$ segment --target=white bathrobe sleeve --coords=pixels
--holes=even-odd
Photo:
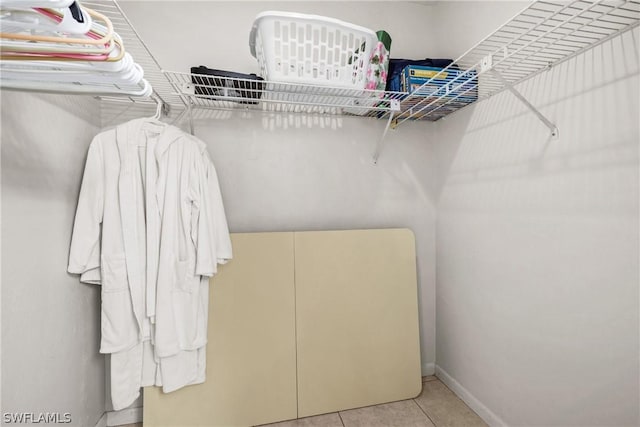
[[[70,250],[68,272],[74,274],[80,274],[81,283],[101,284],[100,267],[101,224],[103,216],[104,194],[104,182],[102,148],[97,136],[92,142],[89,148],[75,218]]]
[[[223,264],[232,258],[232,250],[228,227],[218,180],[215,168],[208,154],[205,150],[197,161],[197,190],[196,195],[199,214],[195,231],[197,235],[196,239],[196,275],[213,276],[217,271],[217,264]]]

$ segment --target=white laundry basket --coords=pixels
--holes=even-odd
[[[376,33],[369,29],[335,19],[321,16],[286,12],[267,11],[260,14],[255,19],[250,36],[250,47],[252,55],[257,58],[264,78],[271,81],[308,84],[353,89],[364,89],[366,82],[366,76],[371,54],[377,39]]]

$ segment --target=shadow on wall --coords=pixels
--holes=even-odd
[[[271,131],[279,129],[285,130],[290,129],[340,129],[343,125],[344,116],[328,114],[309,114],[297,112],[263,111],[247,109],[238,104],[238,108],[224,109],[212,109],[194,108],[191,113],[194,126],[207,122],[223,122],[237,120],[261,120],[263,129]],[[156,110],[154,104],[125,102],[109,102],[101,103],[102,111],[102,128],[110,128],[134,119],[153,116]],[[161,119],[165,122],[178,127],[185,131],[189,132],[189,117],[188,112],[181,116],[186,107],[181,106],[173,106],[169,117]]]
[[[108,129],[138,118],[155,116],[156,110],[156,106],[152,103],[132,102],[127,99],[123,99],[123,101],[105,101],[101,102],[101,122],[103,130]],[[176,112],[172,109],[170,117],[176,117]]]
[[[100,110],[98,102],[90,96],[83,96],[31,94],[20,92],[2,91],[2,119],[5,124],[2,128],[2,172],[3,188],[37,193],[46,198],[54,197],[72,200],[77,194],[82,168],[88,147],[95,131],[99,130],[100,120]],[[69,129],[81,129],[70,133]],[[79,126],[79,122],[87,125]]]
[[[552,138],[547,127],[510,93],[504,92],[464,110],[438,125],[438,133],[446,138],[446,143],[439,144],[440,158],[439,184],[436,194],[439,201],[445,187],[452,189],[482,182],[547,178],[553,175],[573,175],[576,180],[580,172],[624,166],[638,167],[638,77],[640,73],[638,43],[638,31],[630,31],[588,51],[518,86],[518,90],[552,122],[559,127],[559,138]],[[543,198],[553,198],[553,192],[538,195]]]
[[[260,120],[263,129],[268,131],[294,129],[328,129],[335,130],[343,127],[343,116],[327,114],[311,114],[297,112],[263,111],[250,110],[239,107],[234,109],[211,110],[203,109],[196,109],[192,112],[194,122],[203,121],[229,121],[237,119],[251,121]],[[186,116],[184,121],[189,120]]]
[[[241,112],[227,121],[197,120],[195,128],[197,136],[206,142],[217,169],[223,193],[229,197],[225,205],[230,211],[230,225],[234,230],[253,231],[269,229],[308,228],[317,225],[327,228],[329,222],[346,227],[370,221],[372,226],[381,224],[381,217],[390,226],[400,216],[405,217],[415,209],[407,209],[406,204],[432,204],[431,198],[424,186],[433,170],[427,140],[423,135],[424,123],[410,124],[389,134],[387,143],[377,166],[373,161],[374,145],[385,127],[382,121],[357,118],[295,114],[255,113],[253,120],[246,120]],[[256,216],[264,217],[264,222],[256,220]],[[259,207],[259,212],[249,213]]]
[[[72,116],[78,119],[96,126],[100,126],[100,111],[95,111],[98,104],[98,99],[90,95],[57,94],[37,93],[33,93],[18,91],[8,91],[2,94],[15,94],[15,96],[27,96],[37,98],[44,103],[56,109],[60,109]],[[12,101],[8,101],[7,105],[3,105],[4,108],[12,109]]]
[[[349,187],[359,181],[363,187],[374,186],[373,175],[387,175],[404,188],[421,188],[421,199],[432,201],[432,168],[424,165],[429,162],[428,135],[428,123],[408,123],[388,134],[379,165],[374,164],[373,159],[376,143],[382,134],[386,121],[356,116],[249,110],[239,105],[238,108],[218,110],[195,108],[191,112],[196,137],[206,141],[215,159],[224,159],[227,163],[259,161],[263,163],[274,163],[273,168],[293,168],[303,175],[308,175],[309,169],[324,168],[324,181],[332,179],[327,174],[334,169],[354,172],[349,177]],[[151,117],[155,112],[155,107],[139,103],[102,102],[103,129],[111,128],[131,120],[143,117]],[[173,107],[170,116],[162,120],[189,133],[189,114],[179,107]],[[290,162],[304,161],[305,157],[311,163],[306,167],[301,167]],[[358,174],[354,169],[354,160],[362,171]],[[226,171],[221,167],[222,181]],[[331,162],[330,170],[326,164],[325,160]],[[346,176],[341,172],[340,181]],[[415,150],[423,154],[417,156]]]

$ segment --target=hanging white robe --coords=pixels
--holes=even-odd
[[[208,278],[216,273],[218,263],[224,263],[232,257],[230,238],[215,169],[202,142],[174,127],[148,119],[138,119],[97,135],[89,149],[75,220],[68,271],[80,275],[83,282],[102,284],[101,337],[100,353],[112,353],[112,397],[114,409],[126,408],[139,394],[140,386],[161,385],[166,393],[186,385],[204,381],[204,347],[206,343],[208,306]]]

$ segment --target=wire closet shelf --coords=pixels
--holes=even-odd
[[[187,105],[196,108],[232,110],[237,108],[274,112],[293,112],[327,114],[349,114],[361,116],[381,117],[398,108],[399,100],[407,94],[399,92],[389,92],[361,89],[336,88],[318,85],[280,82],[216,76],[168,71],[163,72]]]
[[[478,100],[485,99],[532,77],[622,33],[637,27],[640,23],[640,0],[574,0],[569,2],[563,1],[538,1],[534,2],[505,24],[466,52],[441,72],[446,73],[457,68],[467,70],[427,96],[409,95],[403,103],[403,113],[398,119],[398,123],[413,119],[426,119],[439,116],[443,110],[475,92]],[[441,76],[436,75],[425,83],[417,92],[434,85]]]
[[[123,39],[126,50],[144,70],[144,77],[151,85],[155,96],[166,106],[185,108],[182,99],[176,95],[171,84],[165,76],[158,62],[133,26],[116,0],[83,0],[81,4],[98,12],[109,18],[113,24],[114,29]],[[110,102],[129,102],[155,105],[157,101],[149,98],[113,96],[100,96],[101,99]]]
[[[535,1],[505,24],[459,57],[449,66],[430,76],[423,84],[411,93],[337,88],[325,86],[254,80],[167,71],[163,73],[174,88],[173,92],[190,108],[221,109],[227,110],[244,109],[268,111],[331,114],[343,114],[387,119],[392,115],[397,126],[409,120],[435,121],[476,101],[485,99],[534,76],[624,32],[640,25],[640,0],[575,0],[569,1]]]

